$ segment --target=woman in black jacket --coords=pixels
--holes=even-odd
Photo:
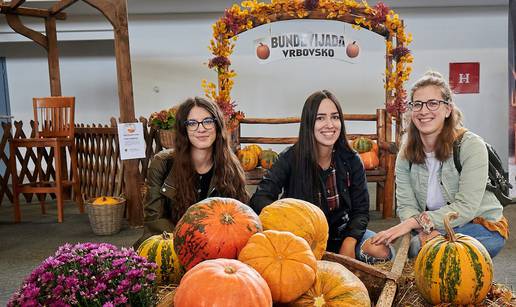
[[[349,146],[346,135],[341,107],[335,96],[326,90],[313,93],[305,102],[302,113],[298,142],[281,153],[278,160],[263,178],[249,204],[258,214],[267,205],[277,200],[279,196],[301,199],[315,204],[324,212],[329,224],[329,237],[327,250],[338,253],[367,262],[373,262],[378,259],[387,259],[392,257],[393,253],[388,247],[372,245],[367,239],[373,236],[374,232],[366,229],[369,219],[369,197],[364,167],[357,153]]]

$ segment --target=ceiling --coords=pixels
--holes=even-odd
[[[143,0],[127,0],[130,14],[184,13],[212,13],[221,12],[235,3],[241,3],[237,0]],[[426,7],[458,7],[481,6],[508,6],[509,0],[383,0],[386,4],[393,8]],[[74,15],[83,15],[96,14],[97,12],[82,1],[80,1],[64,11]],[[27,0],[23,6],[46,8],[50,7],[58,1],[34,0]],[[376,3],[376,1],[369,1],[370,5]]]

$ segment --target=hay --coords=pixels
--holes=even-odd
[[[160,286],[158,288],[158,294],[157,292],[158,300],[157,307],[168,307],[173,306],[173,301],[175,292],[177,288],[177,285],[171,284],[172,285]]]
[[[408,306],[413,307],[431,307],[432,305],[427,303],[419,293],[416,287],[413,265],[413,261],[408,260],[398,281],[398,289],[392,306],[397,306],[404,307]],[[516,297],[512,290],[505,285],[498,283],[493,283],[491,288],[487,296],[484,300],[478,307],[512,307],[516,306]],[[384,263],[373,265],[376,267],[385,270],[390,271],[392,266],[391,262]],[[449,304],[441,304],[440,307],[452,306]]]

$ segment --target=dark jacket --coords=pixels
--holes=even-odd
[[[336,170],[337,188],[340,198],[340,207],[330,213],[326,200],[326,190],[321,176],[318,189],[322,196],[322,204],[317,204],[325,214],[329,225],[329,239],[341,242],[345,237],[353,237],[359,241],[365,232],[369,219],[369,197],[364,167],[357,153],[345,150],[335,152],[333,157]],[[281,153],[277,161],[269,171],[264,176],[250,202],[251,207],[259,214],[264,207],[278,199],[279,195],[283,192],[282,198],[295,198],[312,201],[294,193],[294,185],[299,184],[303,178],[296,178],[292,176],[294,164],[294,150],[292,146]],[[349,220],[346,225],[346,214]]]
[[[176,224],[180,217],[172,216],[172,209],[176,200],[177,187],[180,183],[176,182],[175,177],[171,172],[174,160],[173,150],[165,150],[156,154],[153,158],[148,169],[145,187],[146,191],[143,205],[144,211],[144,232],[142,236],[133,246],[135,249],[146,239],[150,236],[163,233],[163,231],[172,232]],[[215,197],[220,196],[213,185],[214,181],[212,176],[208,191],[208,197]]]

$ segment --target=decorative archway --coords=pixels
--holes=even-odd
[[[218,103],[225,115],[230,128],[235,127],[238,121],[244,117],[243,112],[235,110],[235,102],[231,100],[231,90],[233,86],[233,78],[237,75],[231,67],[230,57],[235,46],[237,35],[264,24],[285,20],[304,19],[311,19],[334,20],[349,23],[356,29],[364,28],[374,32],[384,37],[386,46],[385,95],[385,105],[388,112],[397,119],[397,125],[400,124],[400,115],[405,109],[406,92],[403,86],[408,79],[412,69],[410,65],[414,59],[407,48],[412,39],[410,34],[405,33],[403,22],[395,12],[381,2],[372,7],[364,1],[359,3],[354,0],[272,0],[272,3],[253,1],[244,1],[239,5],[235,4],[230,8],[226,9],[224,14],[213,26],[213,37],[210,43],[210,50],[214,56],[208,63],[209,68],[214,69],[218,75],[218,85],[203,80],[202,85],[207,96]]]

